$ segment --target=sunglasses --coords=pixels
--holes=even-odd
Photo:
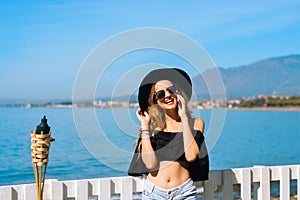
[[[166,95],[165,90],[161,90],[157,91],[154,95],[155,95],[157,99],[163,99]],[[166,91],[167,91],[171,94],[176,94],[177,92],[177,88],[175,86],[171,86],[167,88]]]

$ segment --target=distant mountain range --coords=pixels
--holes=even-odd
[[[211,69],[206,71],[200,75],[193,78],[193,83],[196,95],[200,97],[209,97],[209,93],[203,78],[212,84],[214,80],[214,75],[213,70],[219,70],[221,76],[223,80],[226,92],[227,98],[238,98],[262,95],[273,95],[273,94],[281,96],[300,96],[300,55],[288,55],[290,56],[277,57],[261,60],[248,65],[240,66],[239,67]]]
[[[227,99],[249,97],[261,95],[265,95],[269,96],[274,94],[280,96],[300,96],[300,55],[289,55],[287,56],[275,57],[258,61],[251,64],[236,67],[211,69],[204,72],[202,74],[192,78],[194,91],[199,98],[210,98],[210,95],[203,79],[203,76],[208,82],[213,83],[215,78],[214,70],[218,70],[223,80]],[[28,100],[0,100],[0,106],[6,104],[42,103],[50,102],[52,103],[67,102],[71,102],[71,99],[62,99],[38,100],[34,101]],[[96,98],[105,101],[124,101],[137,102],[137,96],[134,94],[130,96],[114,97],[113,99],[110,97],[106,97]]]
[[[221,67],[204,71],[202,74],[192,78],[193,85],[195,94],[200,98],[211,98],[203,78],[210,83],[214,83],[215,75],[215,70],[218,70],[222,78],[224,85],[227,99],[249,97],[256,97],[260,95],[264,95],[268,96],[272,95],[285,96],[300,96],[300,55],[289,55],[287,56],[275,57],[262,60],[246,65],[236,67],[224,68]],[[113,98],[117,101],[133,101],[137,101],[136,95],[132,95],[130,98],[127,96]]]

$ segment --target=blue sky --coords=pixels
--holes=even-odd
[[[136,28],[151,27],[160,27],[174,30],[183,33],[198,42],[204,48],[214,61],[217,66],[228,67],[234,67],[251,63],[261,59],[292,54],[300,54],[300,4],[299,0],[275,1],[268,0],[262,1],[255,0],[251,1],[191,1],[187,2],[179,1],[85,1],[81,0],[52,1],[15,1],[1,0],[0,5],[0,23],[1,27],[0,36],[0,100],[7,99],[64,99],[72,97],[73,85],[80,66],[94,48],[107,39],[121,32]],[[183,62],[171,56],[156,58],[158,52],[149,52],[148,57],[145,52],[142,56],[129,56],[120,61],[119,65],[126,66],[121,69],[116,67],[107,72],[107,82],[100,82],[104,88],[97,92],[97,96],[108,96],[114,82],[134,66],[152,62],[163,62],[172,65],[180,66]]]

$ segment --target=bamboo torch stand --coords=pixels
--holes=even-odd
[[[44,116],[39,125],[38,125],[36,130],[32,131],[31,132],[31,141],[32,161],[33,165],[36,184],[37,196],[37,200],[43,200],[43,196],[44,184],[46,176],[46,172],[48,163],[49,152],[50,148],[50,142],[56,141],[51,136],[50,127],[48,126],[46,117]]]

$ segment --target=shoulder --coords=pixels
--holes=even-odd
[[[204,128],[205,124],[203,120],[204,119],[198,118],[193,118],[194,125],[193,128],[195,130],[199,130],[203,133],[204,132]]]

